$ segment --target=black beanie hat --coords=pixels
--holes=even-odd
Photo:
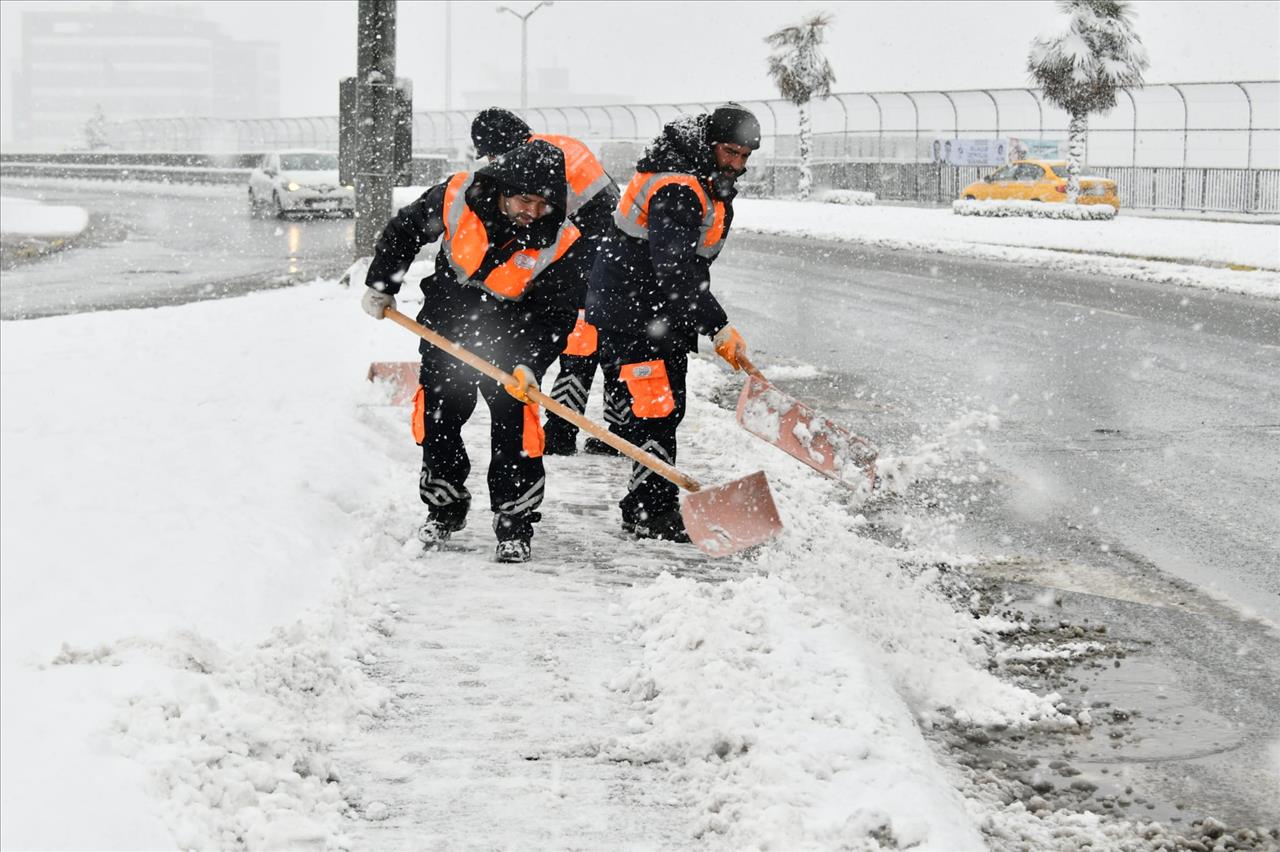
[[[749,110],[737,103],[729,102],[719,106],[711,113],[708,126],[707,139],[709,144],[730,143],[742,145],[752,150],[759,149],[761,135],[759,122]]]
[[[477,114],[471,126],[471,139],[479,157],[488,157],[500,155],[526,142],[532,134],[530,127],[520,117],[506,109],[495,107],[489,107]]]

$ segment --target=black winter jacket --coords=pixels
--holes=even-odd
[[[728,323],[727,316],[710,289],[710,260],[696,255],[704,209],[693,190],[681,185],[667,185],[654,194],[649,207],[649,240],[633,238],[613,226],[601,245],[592,268],[587,297],[587,320],[603,330],[649,340],[658,350],[696,351],[698,334],[713,335]],[[707,115],[679,119],[669,124],[636,165],[637,172],[673,172],[695,175],[712,198],[710,178],[716,168],[706,134]],[[725,237],[733,221],[732,191],[726,199]]]
[[[535,278],[532,287],[519,302],[500,299],[477,286],[461,286],[442,249],[437,253],[434,273],[420,282],[425,301],[417,321],[467,347],[504,355],[503,361],[517,358],[548,365],[563,349],[585,295],[585,284],[593,251],[588,240],[579,238],[567,252]],[[564,217],[565,190],[563,154],[549,143],[535,142],[520,147],[478,171],[465,196],[467,204],[485,226],[490,246],[475,277],[482,278],[523,248],[541,248],[554,244]],[[447,181],[428,189],[422,196],[399,211],[382,232],[365,283],[381,282],[386,293],[397,293],[406,270],[423,247],[439,239],[444,231],[443,209]],[[517,226],[497,209],[499,194],[536,193],[552,202],[548,213],[525,229]],[[433,350],[425,340],[419,347],[423,355]],[[513,363],[501,363],[508,370]]]

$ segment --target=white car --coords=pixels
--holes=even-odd
[[[347,216],[354,216],[355,206],[354,187],[341,185],[339,181],[337,156],[329,152],[306,150],[287,150],[265,154],[249,176],[249,201],[251,214],[258,215],[265,212],[282,218],[289,213],[341,213]]]

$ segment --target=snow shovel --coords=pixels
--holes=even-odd
[[[410,361],[399,362],[371,362],[367,375],[367,381],[387,381],[391,386],[390,405],[403,405],[409,403],[417,392],[420,362]]]
[[[855,488],[865,480],[875,488],[877,450],[871,443],[836,424],[807,405],[785,394],[769,383],[762,373],[743,355],[739,359],[749,375],[739,397],[737,408],[737,421],[747,431],[773,444],[828,477]]]
[[[712,557],[727,556],[770,540],[780,533],[782,526],[764,473],[760,471],[722,485],[704,488],[695,480],[670,465],[558,402],[535,387],[528,390],[529,400],[568,421],[689,492],[681,501],[681,514],[692,543]],[[384,316],[416,334],[438,348],[503,385],[513,387],[518,383],[514,377],[471,352],[395,310],[388,307]]]

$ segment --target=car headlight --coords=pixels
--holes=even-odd
[[[291,192],[296,192],[302,187],[295,181],[289,181],[287,185],[287,190]]]

